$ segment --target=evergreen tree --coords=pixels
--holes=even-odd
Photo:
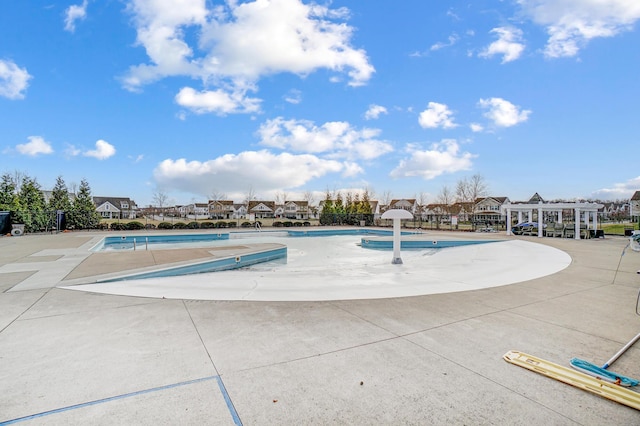
[[[362,199],[360,203],[361,207],[360,212],[364,214],[373,214],[370,202],[370,197],[368,189],[365,188],[365,189],[362,195]]]
[[[55,212],[61,210],[67,213],[71,211],[71,202],[69,198],[68,189],[62,177],[58,176],[56,183],[52,191],[52,196],[49,202],[49,209]]]
[[[27,176],[23,180],[18,196],[18,209],[13,223],[24,223],[26,232],[36,232],[46,229],[49,223],[45,200],[38,183],[35,179]]]
[[[99,214],[96,209],[92,199],[89,183],[83,178],[80,184],[78,193],[73,203],[71,211],[68,220],[69,226],[78,229],[91,229],[97,227],[101,219]]]
[[[18,197],[16,191],[16,187],[15,183],[10,174],[6,173],[1,177],[0,186],[0,211],[10,211],[13,215],[18,209]]]

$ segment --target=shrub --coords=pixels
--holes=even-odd
[[[129,230],[139,230],[144,229],[144,224],[140,223],[142,222],[135,221],[131,221],[133,222],[128,222],[125,226],[126,229]]]
[[[152,224],[146,224],[145,227],[145,229],[149,230],[150,229],[156,229],[156,225]]]
[[[286,221],[283,223],[285,227],[289,227],[293,226],[293,222],[291,221]]]
[[[246,221],[241,224],[242,229],[243,228],[249,228],[253,226],[251,222]]]
[[[228,227],[231,228],[235,228],[237,227],[237,223],[235,222],[229,221],[227,224]]]
[[[308,227],[306,226],[311,226],[311,223],[307,221],[305,221],[304,223],[303,221],[303,226]]]
[[[190,221],[186,226],[186,228],[191,229],[198,229],[200,228],[200,224],[199,223],[195,221]]]
[[[183,229],[187,228],[187,224],[186,224],[183,222],[175,222],[173,226],[174,229]]]
[[[172,229],[174,228],[173,224],[172,224],[168,222],[162,222],[158,224],[157,228],[160,229]]]
[[[298,227],[302,227],[304,225],[300,222],[294,222],[294,226]]]
[[[280,227],[284,226],[282,222],[280,221],[274,221],[272,225],[274,227]]]
[[[113,230],[125,230],[126,228],[125,224],[117,222],[113,222],[112,224],[111,222],[110,229]]]
[[[227,227],[227,223],[222,221],[216,223],[217,227],[218,228],[225,228]]]
[[[215,228],[215,223],[211,222],[201,222],[200,224],[200,228],[203,229],[210,229]]]

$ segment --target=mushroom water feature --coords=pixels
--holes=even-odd
[[[381,217],[383,219],[393,219],[393,255],[392,264],[402,264],[403,262],[400,255],[401,243],[401,219],[413,219],[413,215],[409,212],[405,210],[401,209],[392,209],[385,212]]]

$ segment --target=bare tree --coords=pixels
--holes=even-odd
[[[391,191],[387,190],[382,193],[380,200],[381,204],[381,211],[385,211],[391,206],[389,206],[392,200],[392,195]]]
[[[422,218],[425,211],[425,208],[428,202],[428,197],[426,193],[422,191],[421,191],[416,198],[417,199],[418,209],[418,213],[420,221],[422,221]]]
[[[68,187],[69,192],[75,196],[78,192],[78,184],[74,182],[73,182],[69,184]]]
[[[14,170],[13,175],[11,179],[13,184],[15,188],[16,193],[20,193],[22,185],[25,180],[28,176],[25,172]]]
[[[217,201],[226,200],[227,198],[227,194],[220,192],[215,189],[209,194],[209,200],[212,201]]]
[[[167,204],[168,198],[168,194],[164,191],[160,189],[156,189],[156,190],[153,194],[152,200],[155,206],[161,209],[163,209]]]
[[[316,207],[313,207],[313,203],[315,202],[315,198],[313,192],[311,191],[305,191],[303,198],[307,203],[307,213],[309,218],[313,216],[313,209]]]
[[[476,202],[477,204],[479,198],[485,197],[487,195],[488,187],[483,177],[479,174],[475,174],[469,178],[463,178],[457,182],[456,191],[456,197],[458,202],[460,202],[467,214],[473,214],[475,207]]]
[[[251,185],[250,185],[245,194],[245,199],[244,197],[243,204],[244,204],[246,209],[247,215],[249,215],[249,207],[250,203],[256,199],[256,195],[255,191]]]
[[[454,196],[452,192],[449,187],[445,185],[442,188],[440,192],[436,197],[437,203],[442,205],[442,209],[446,212],[448,212],[450,207],[454,200]]]
[[[282,206],[282,217],[285,217],[285,209],[288,198],[288,193],[284,191],[280,191],[282,192],[276,192],[275,197],[276,209],[278,205],[279,206]]]

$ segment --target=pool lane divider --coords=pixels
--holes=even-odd
[[[51,410],[10,420],[0,422],[0,426],[3,426],[40,418],[55,414],[61,413],[100,404],[150,393],[166,390],[198,383],[212,380],[216,381],[235,424],[242,425],[242,424],[220,377],[216,376],[209,376],[162,386],[128,393],[87,402]]]

